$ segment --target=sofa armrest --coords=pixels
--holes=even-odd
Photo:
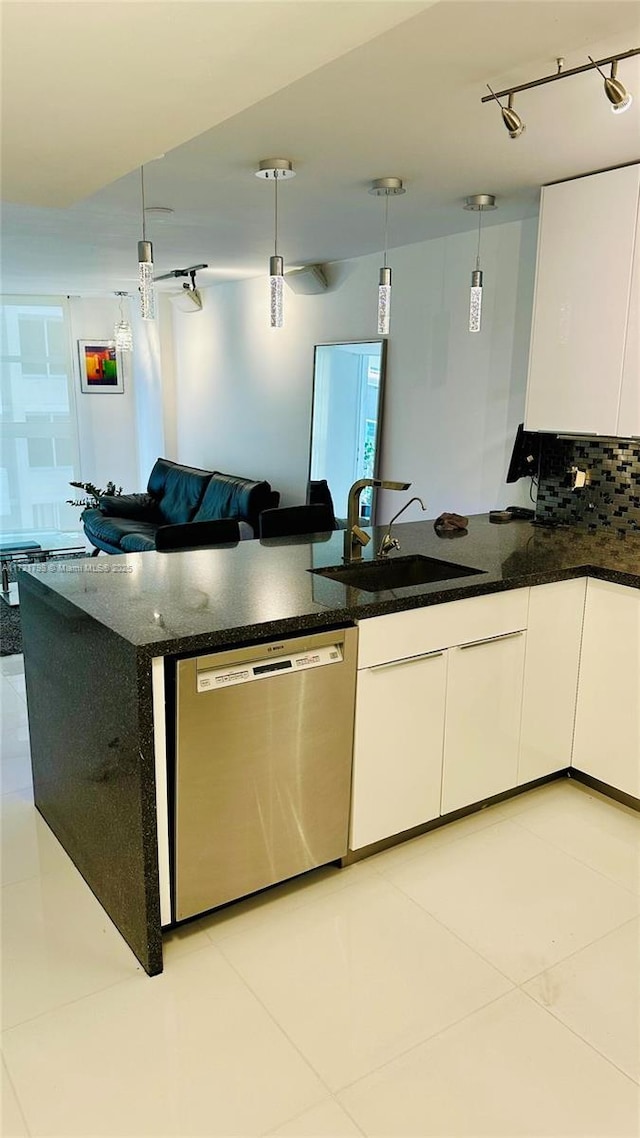
[[[138,493],[136,494],[110,496],[104,495],[99,498],[99,509],[105,515],[126,518],[130,518],[151,521],[157,518],[157,501],[147,493]]]
[[[241,535],[239,522],[234,519],[222,519],[220,520],[193,522],[160,526],[156,532],[156,550],[163,552],[176,551],[181,549],[206,547],[219,544],[236,543],[240,540]]]

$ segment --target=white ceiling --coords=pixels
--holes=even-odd
[[[271,156],[291,158],[298,177],[280,186],[280,249],[289,265],[345,259],[381,249],[384,201],[366,193],[372,178],[396,174],[404,179],[408,193],[389,202],[389,242],[392,247],[477,226],[477,216],[462,209],[466,194],[496,193],[499,209],[485,218],[485,225],[535,214],[542,183],[636,160],[640,157],[640,56],[620,64],[619,77],[637,97],[628,113],[612,116],[597,74],[590,72],[520,94],[515,105],[528,127],[521,139],[510,141],[495,105],[480,103],[488,81],[496,90],[555,72],[555,57],[564,55],[567,67],[640,46],[640,4],[634,0],[447,0],[432,4],[385,0],[289,0],[283,2],[192,0],[3,0],[3,132],[2,291],[48,294],[103,293],[136,287],[136,242],[141,235],[140,164],[145,162],[146,204],[173,207],[169,220],[147,222],[158,272],[205,261],[211,267],[197,277],[200,286],[262,273],[273,244],[273,187],[253,176],[259,160]]]

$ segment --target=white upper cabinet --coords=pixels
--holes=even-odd
[[[638,235],[638,206],[640,194],[640,165],[636,164],[546,187],[542,190],[535,293],[525,418],[525,427],[530,430],[629,437],[640,434],[640,375],[638,339],[638,311],[640,307],[640,239]]]

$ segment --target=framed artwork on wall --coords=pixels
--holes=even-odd
[[[122,363],[116,350],[115,340],[78,340],[81,392],[86,393],[124,393],[124,381]]]

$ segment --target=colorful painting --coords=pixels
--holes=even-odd
[[[79,340],[79,352],[81,387],[81,392],[122,393],[124,389],[121,362],[118,357],[114,341],[88,340]]]

